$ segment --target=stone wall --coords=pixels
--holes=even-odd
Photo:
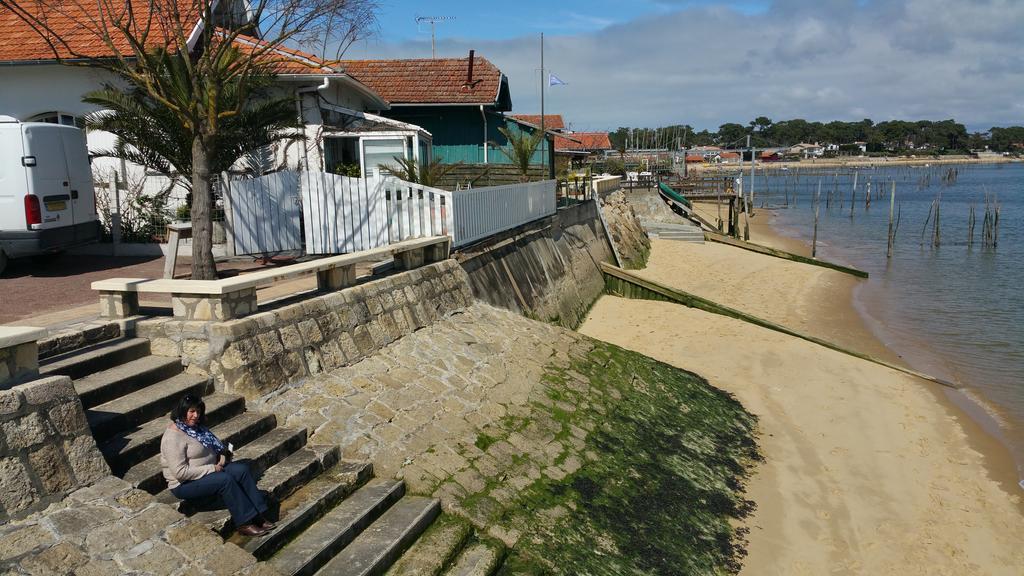
[[[122,334],[121,326],[119,322],[106,321],[97,319],[68,325],[56,330],[51,330],[46,337],[38,341],[39,353],[39,359],[43,359],[72,351],[118,337]]]
[[[302,378],[356,362],[398,339],[468,305],[472,298],[464,273],[453,259],[364,283],[336,292],[318,295],[297,302],[239,319],[221,322],[185,321],[163,318],[140,321],[136,328],[137,336],[150,338],[153,355],[180,356],[188,371],[211,376],[218,391],[243,394],[250,400],[260,398]]]
[[[636,188],[632,190],[624,190],[624,198],[631,205],[636,216],[641,220],[677,224],[685,224],[689,222],[673,212],[661,198],[655,188]]]
[[[38,346],[35,340],[10,346],[0,346],[0,388],[8,388],[14,384],[28,380],[38,375]]]
[[[467,273],[475,297],[488,303],[537,319],[572,328],[578,326],[593,303],[605,289],[599,262],[615,263],[615,259],[594,202],[584,202],[567,208],[559,209],[555,216],[534,222],[494,237],[461,252],[456,256]]]
[[[0,525],[0,573],[41,575],[74,574],[79,576],[129,574],[202,574],[260,576],[272,576],[277,573],[267,564],[259,564],[253,556],[233,544],[227,543],[205,526],[187,518],[166,504],[159,503],[150,495],[113,476],[106,476],[91,486],[78,489],[62,501],[26,518]]]
[[[606,222],[611,240],[615,245],[622,261],[622,266],[628,269],[641,269],[645,267],[650,251],[650,241],[632,206],[626,199],[624,194],[621,190],[609,194],[600,200],[602,212]]]
[[[0,392],[0,522],[23,515],[59,500],[69,492],[111,473],[96,446],[88,426],[82,405],[69,378],[58,376],[40,379]]]

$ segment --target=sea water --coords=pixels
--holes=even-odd
[[[1024,163],[984,165],[973,164],[900,167],[758,170],[754,177],[754,205],[777,208],[775,226],[781,233],[810,242],[813,234],[814,202],[820,186],[818,257],[846,263],[871,274],[855,293],[858,309],[881,340],[916,369],[963,385],[969,412],[1013,452],[1020,477],[1024,478],[1024,245]],[[997,247],[985,247],[981,238],[987,197],[1000,205]],[[886,257],[891,183],[896,182],[896,209],[899,221],[892,258]],[[973,244],[969,243],[968,219],[972,204],[976,212]],[[935,204],[939,206],[940,243],[934,244]],[[750,191],[750,170],[744,176],[744,190]],[[870,207],[865,202],[869,182],[872,196]]]

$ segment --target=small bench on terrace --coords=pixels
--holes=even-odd
[[[256,289],[278,282],[316,274],[320,291],[335,291],[353,285],[356,279],[356,263],[381,260],[390,256],[394,258],[396,269],[409,270],[448,258],[451,242],[450,236],[433,236],[408,240],[375,249],[355,253],[333,256],[272,269],[243,274],[236,277],[214,280],[115,278],[93,282],[90,288],[100,292],[100,312],[102,317],[123,318],[139,314],[139,293],[171,294],[174,318],[184,320],[228,320],[243,317],[257,312]]]

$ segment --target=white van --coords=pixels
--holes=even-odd
[[[24,123],[8,116],[0,116],[0,274],[8,259],[56,253],[72,246],[98,241],[100,230],[85,135],[83,131],[72,126],[34,122]]]

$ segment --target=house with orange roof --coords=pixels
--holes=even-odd
[[[343,168],[351,174],[354,169],[372,177],[382,163],[393,163],[393,156],[416,157],[431,150],[431,134],[421,127],[374,114],[369,110],[386,110],[391,105],[380,94],[340,68],[337,64],[299,50],[281,47],[265,53],[266,45],[256,38],[241,36],[234,41],[238,50],[259,50],[276,75],[275,92],[294,98],[307,137],[304,141],[283,143],[274,151],[275,167],[332,171]],[[83,95],[117,79],[104,70],[86,66],[69,66],[58,61],[52,47],[13,12],[4,9],[0,15],[0,104],[0,113],[25,121],[40,121],[82,126],[84,116],[99,110],[93,105],[82,102]],[[71,27],[62,33],[58,54],[66,60],[70,53],[102,58],[108,50],[94,35]],[[91,150],[111,149],[115,142],[111,134],[93,131],[86,136]],[[120,171],[120,162],[97,157],[93,167],[107,174],[112,170]],[[197,23],[187,41],[190,50],[195,48],[202,33],[202,21],[196,17]],[[150,35],[155,45],[170,45],[175,41],[158,32]],[[48,23],[58,32],[63,30],[61,23],[55,19]],[[89,10],[89,4],[77,4],[81,10]],[[142,168],[135,167],[137,177]]]
[[[498,128],[533,133],[540,129],[539,118],[505,114],[512,109],[508,78],[490,61],[471,50],[466,58],[358,60],[343,60],[337,65],[346,73],[372,89],[388,102],[388,107],[373,111],[381,116],[422,127],[432,135],[432,157],[446,163],[461,163],[473,165],[510,164],[511,160],[497,148],[507,145],[507,139]],[[535,163],[553,165],[553,140],[556,128],[545,126],[549,144],[545,146],[548,158],[544,158],[539,151],[535,155]]]

